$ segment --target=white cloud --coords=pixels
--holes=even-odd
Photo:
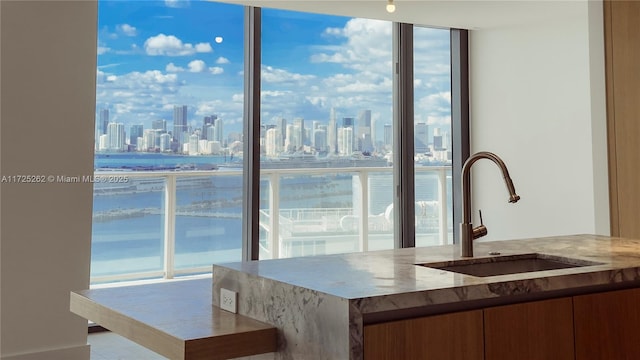
[[[224,71],[224,69],[220,67],[210,67],[209,70],[210,73],[214,75],[218,75],[223,73]]]
[[[173,63],[170,63],[166,66],[165,71],[174,73],[178,72],[182,72],[186,70],[185,69],[181,67],[177,66]]]
[[[213,51],[209,43],[200,43],[195,46],[189,43],[184,43],[179,39],[172,35],[166,35],[162,33],[149,38],[145,41],[144,46],[147,55],[156,56],[162,55],[165,56],[183,56],[192,55],[196,53],[209,52]]]
[[[324,30],[324,35],[333,36],[342,36],[343,34],[343,30],[339,28],[328,28]]]
[[[339,46],[319,46],[315,48],[319,51],[311,56],[311,62],[318,63],[333,63],[342,64],[344,67],[361,71],[374,71],[378,73],[388,72],[391,76],[390,62],[392,53],[392,23],[385,21],[355,18],[348,21],[342,29],[334,28],[326,28],[323,35],[344,38],[345,42]]]
[[[327,104],[327,97],[325,96],[309,96],[308,98],[307,96],[307,101],[312,104],[316,106],[325,107]]]
[[[100,84],[104,82],[106,74],[102,71],[98,69],[96,71],[96,80],[98,84]]]
[[[295,67],[284,67],[281,62],[262,66],[263,89],[261,93],[263,114],[269,114],[264,118],[279,117],[327,121],[330,107],[336,107],[338,118],[356,116],[361,109],[372,109],[372,118],[379,119],[378,124],[390,123],[392,102],[391,27],[390,23],[371,20],[351,19],[342,28],[328,28],[320,35],[329,41],[324,44],[310,45],[310,58],[300,59]],[[159,34],[139,43],[138,53],[167,56],[193,56],[189,60],[167,61],[164,71],[153,71],[113,75],[106,72],[108,68],[97,71],[99,103],[117,104],[117,115],[126,123],[149,122],[156,118],[171,119],[174,105],[188,104],[190,114],[197,115],[191,121],[201,122],[201,116],[216,114],[224,118],[225,125],[242,121],[244,95],[238,87],[225,81],[211,83],[210,78],[196,75],[201,73],[242,75],[243,71],[230,65],[229,59],[221,56],[206,58],[197,51],[213,52],[212,43],[184,42],[173,35]],[[426,42],[415,32],[416,53],[414,59],[419,66],[416,70],[416,119],[435,124],[446,124],[450,119],[450,92],[443,82],[447,79],[448,51],[446,31],[446,36]],[[228,131],[239,131],[229,125]],[[183,72],[194,72],[193,76]],[[108,51],[115,52],[102,44]],[[437,55],[433,52],[436,45]]]
[[[200,60],[192,60],[188,65],[189,71],[193,73],[198,73],[202,72],[206,69],[206,65],[204,61]]]
[[[331,54],[331,55],[323,53],[319,53],[321,54],[315,54],[311,56],[311,62],[316,63],[340,63],[342,64],[347,63],[350,61],[349,57],[345,56],[347,54],[337,53]]]
[[[196,114],[199,115],[203,116],[207,116],[212,114],[216,114],[223,103],[221,100],[215,100],[211,101],[206,101],[200,102],[197,106]]]
[[[97,97],[99,104],[108,104],[112,107],[114,120],[128,124],[154,120],[157,116],[152,114],[168,114],[162,107],[166,104],[179,104],[177,98],[179,88],[185,85],[178,80],[177,74],[166,74],[156,69],[144,72],[132,72],[118,75],[106,73],[101,71],[98,72]]]
[[[113,94],[114,97],[131,97],[136,95],[134,92],[130,91],[114,91]]]
[[[109,47],[99,46],[97,48],[97,54],[100,55],[104,54],[110,51],[111,49]]]
[[[121,33],[127,36],[136,36],[137,34],[137,29],[134,27],[128,24],[119,24],[121,25],[117,25],[116,29]]]
[[[268,90],[264,90],[262,91],[261,92],[261,97],[280,97],[289,95],[292,93],[289,91],[278,91]]]
[[[442,123],[442,119],[450,119],[451,99],[451,91],[443,91],[445,92],[434,93],[423,96],[417,99],[416,112],[421,114],[425,114],[428,119],[432,122]],[[437,121],[433,119],[439,119]]]
[[[190,1],[188,0],[165,0],[165,4],[167,7],[176,8],[181,8],[188,7],[190,3]]]
[[[214,51],[209,43],[199,43],[195,45],[195,48],[196,52],[201,53],[209,53]]]
[[[301,85],[305,82],[317,78],[313,75],[307,75],[292,73],[282,69],[278,69],[271,66],[266,66],[262,66],[261,75],[263,80],[268,83],[276,83],[291,82],[295,82]]]

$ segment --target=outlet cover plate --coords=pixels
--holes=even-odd
[[[237,313],[237,303],[238,293],[221,287],[220,292],[220,305],[221,309],[234,313]]]

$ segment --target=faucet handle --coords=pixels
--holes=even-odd
[[[486,227],[483,223],[482,214],[481,210],[479,210],[480,224],[479,226],[473,228],[472,231],[472,239],[476,239],[484,236],[488,234],[488,231]]]

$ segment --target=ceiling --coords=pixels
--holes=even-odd
[[[601,2],[601,0],[540,0],[536,1],[524,0],[505,0],[499,1],[477,0],[394,0],[397,10],[392,14],[385,12],[386,0],[346,0],[340,1],[326,0],[223,0],[221,2],[231,3],[269,8],[275,8],[347,16],[387,20],[439,27],[449,27],[476,30],[543,22],[555,19],[566,18],[585,8],[584,4],[589,1]]]

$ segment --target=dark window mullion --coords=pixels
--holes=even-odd
[[[261,40],[261,9],[247,6],[245,10],[244,54],[245,59],[244,72],[244,92],[243,161],[243,189],[242,244],[243,252],[242,257],[243,261],[258,260],[259,250],[259,215],[260,153],[259,143],[260,129],[260,86]]]
[[[413,125],[414,121],[413,48],[413,24],[394,23],[393,32],[393,62],[394,66],[393,109],[393,116],[394,190],[394,236],[396,248],[415,247],[415,217],[414,134]]]
[[[462,166],[470,154],[469,108],[469,81],[468,58],[468,30],[456,29],[451,29],[451,86],[452,94],[451,98],[452,134],[453,155],[452,164],[452,185],[453,225],[454,243],[459,243],[459,225],[462,221],[461,198],[462,188],[461,173]]]

